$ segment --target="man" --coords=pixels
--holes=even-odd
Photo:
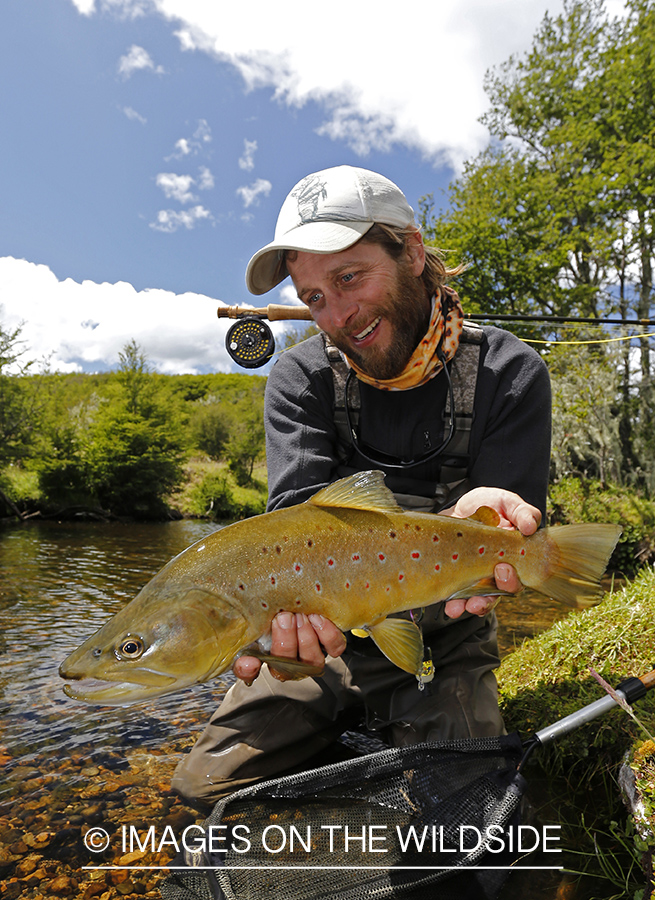
[[[506,331],[465,327],[458,296],[446,283],[447,277],[462,270],[447,270],[439,254],[424,245],[411,208],[399,188],[381,175],[345,165],[306,176],[291,192],[280,211],[274,240],[251,258],[245,278],[251,293],[264,294],[290,275],[299,296],[323,333],[284,353],[268,377],[266,415],[269,510],[301,502],[330,482],[358,470],[381,468],[400,505],[463,517],[485,504],[498,510],[503,527],[517,527],[526,535],[536,531],[545,507],[550,448],[550,392],[547,372],[539,356]],[[435,677],[420,691],[416,679],[391,664],[367,638],[345,637],[327,618],[280,612],[272,625],[272,654],[324,666],[323,678],[286,682],[284,675],[245,655],[234,663],[238,679],[194,748],[177,768],[172,786],[191,802],[207,804],[256,780],[272,777],[306,763],[361,717],[391,745],[502,733],[493,668],[499,665],[493,597],[453,599],[417,597],[412,617],[420,622]],[[511,592],[521,588],[513,568],[500,564],[494,572],[498,588]]]

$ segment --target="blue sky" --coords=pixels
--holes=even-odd
[[[64,371],[97,371],[113,367],[124,343],[135,337],[159,372],[235,371],[224,349],[226,322],[216,319],[216,305],[289,301],[293,294],[284,286],[261,300],[248,295],[243,275],[249,257],[272,237],[277,211],[290,188],[308,172],[345,163],[378,170],[399,184],[416,210],[421,196],[432,192],[437,201],[464,160],[481,151],[487,136],[477,120],[486,107],[482,84],[485,69],[529,48],[531,37],[546,11],[560,13],[560,0],[419,0],[390,20],[367,4],[334,0],[320,19],[298,0],[230,5],[209,0],[4,0],[0,104],[3,138],[0,147],[0,321],[8,328],[21,323],[30,358],[50,357],[50,366]],[[621,13],[621,0],[611,0],[609,12]]]

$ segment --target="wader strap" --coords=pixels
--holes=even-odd
[[[455,499],[467,490],[468,458],[471,428],[474,417],[474,398],[479,367],[480,349],[484,334],[480,326],[470,323],[464,323],[459,349],[450,364],[455,406],[455,426],[453,436],[444,453],[445,462],[440,469],[441,483],[436,485],[435,499],[440,508],[450,496],[456,495]],[[337,432],[337,449],[339,464],[347,463],[352,451],[352,441],[346,418],[344,396],[349,369],[340,352],[324,333],[325,350],[332,370],[334,390],[333,416]],[[358,379],[351,379],[349,390],[348,403],[352,427],[356,429],[359,422],[361,404]],[[449,428],[451,411],[449,396],[443,414],[445,428]],[[400,504],[412,507],[409,495],[403,495]],[[429,503],[426,497],[416,498],[418,507]]]

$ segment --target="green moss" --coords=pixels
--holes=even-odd
[[[644,569],[636,580],[619,592],[607,596],[602,603],[590,610],[573,613],[524,645],[505,659],[498,672],[501,705],[508,729],[527,735],[575,711],[605,694],[589,672],[591,666],[613,685],[628,677],[641,675],[655,668],[655,572]],[[549,767],[560,770],[585,759],[593,769],[617,762],[639,734],[639,729],[623,711],[617,709],[574,732],[540,752]],[[655,690],[636,705],[635,712],[651,733],[655,730]]]

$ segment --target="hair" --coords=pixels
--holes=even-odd
[[[414,226],[410,225],[403,228],[379,223],[375,223],[362,237],[358,243],[373,243],[382,246],[389,256],[398,261],[406,250],[407,242],[410,236],[419,230]],[[445,284],[450,277],[454,277],[462,273],[468,267],[464,264],[459,264],[453,268],[447,267],[444,261],[444,252],[434,247],[425,246],[425,265],[421,276],[429,295],[433,294]]]
[[[391,258],[399,263],[406,249],[408,238],[419,230],[411,224],[403,228],[376,222],[356,243],[368,243],[380,245]],[[427,291],[430,296],[443,286],[450,277],[454,277],[462,273],[467,268],[466,264],[459,264],[452,269],[445,265],[443,251],[430,246],[425,246],[425,264],[424,269],[420,277],[424,283]],[[282,250],[279,255],[276,270],[276,275],[281,280],[288,275],[286,264],[287,258],[294,259],[295,251],[291,250]]]

